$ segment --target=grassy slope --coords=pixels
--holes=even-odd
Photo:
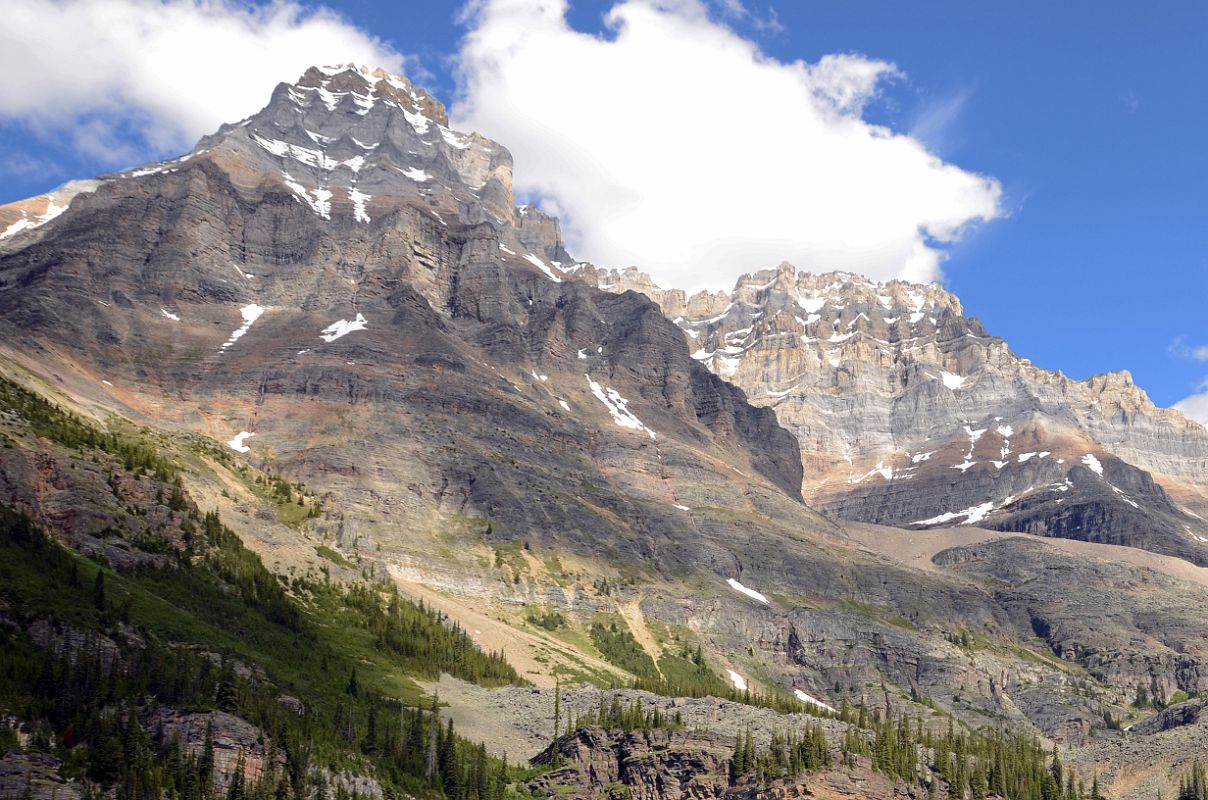
[[[278,693],[299,697],[308,709],[305,733],[294,730],[327,764],[358,765],[399,790],[440,795],[440,791],[408,774],[403,760],[367,751],[360,738],[372,716],[398,731],[400,706],[427,707],[431,701],[414,681],[449,672],[488,686],[521,681],[501,659],[480,652],[465,633],[444,623],[435,613],[400,598],[390,586],[358,581],[351,585],[273,575],[213,514],[203,516],[179,488],[175,477],[190,466],[189,454],[161,450],[159,438],[127,429],[115,434],[5,379],[0,379],[0,409],[6,431],[3,446],[47,453],[69,470],[85,463],[100,463],[124,480],[168,487],[166,502],[179,505],[179,529],[172,527],[153,551],[168,555],[157,568],[117,571],[60,544],[0,500],[0,612],[16,626],[4,632],[7,680],[0,681],[0,709],[34,723],[40,703],[25,677],[45,658],[21,631],[39,620],[124,641],[118,630],[134,630],[153,648],[166,648],[186,659],[206,651],[247,664],[267,680],[257,682],[258,703],[275,707]],[[72,749],[50,721],[51,737],[43,746],[67,758],[69,773],[82,758],[72,754],[93,745],[86,737]],[[351,707],[357,739],[337,736],[330,721]],[[314,500],[300,486],[278,504],[308,511]],[[265,501],[277,502],[285,492],[269,475],[251,482],[264,488]],[[108,538],[135,552],[148,542],[120,541],[121,531],[107,531]],[[192,701],[197,711],[216,706],[218,699],[203,697]],[[149,510],[116,502],[113,506],[137,517]],[[117,689],[117,702],[142,705],[142,695],[123,696]],[[97,574],[103,574],[104,602],[95,602]],[[123,646],[122,660],[137,662],[141,655]],[[350,697],[349,678],[355,672],[360,691]],[[293,718],[273,725],[297,728],[303,723]],[[181,551],[166,543],[183,539],[190,543]],[[458,747],[471,754],[475,749],[463,741]],[[255,718],[252,706],[244,716]]]

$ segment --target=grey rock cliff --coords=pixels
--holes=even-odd
[[[649,295],[684,331],[699,363],[744,389],[755,404],[771,407],[800,444],[807,501],[824,511],[849,519],[905,526],[976,524],[1000,529],[1132,545],[1208,564],[1208,494],[1202,479],[1208,472],[1208,430],[1173,410],[1156,408],[1125,371],[1079,381],[1033,366],[966,314],[959,300],[937,284],[921,285],[901,281],[875,282],[848,273],[807,274],[785,265],[741,277],[730,293],[703,292],[685,300],[681,291],[661,289],[637,270],[603,271],[585,264],[574,271],[575,277],[614,292],[631,288]]]

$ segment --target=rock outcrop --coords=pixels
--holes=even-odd
[[[734,741],[725,741],[714,735],[656,730],[645,732],[613,732],[585,729],[563,738],[533,760],[538,765],[549,765],[556,751],[560,761],[571,766],[542,775],[529,785],[532,793],[562,796],[569,794],[582,798],[611,798],[621,793],[636,800],[654,800],[686,798],[719,798],[729,796],[727,771]]]
[[[0,755],[0,798],[23,798],[27,800],[77,800],[84,795],[84,787],[81,782],[64,778],[59,774],[63,763],[61,759],[47,753],[32,751],[10,750]]]
[[[1194,724],[1199,721],[1205,706],[1205,700],[1194,700],[1167,707],[1150,717],[1130,727],[1128,731],[1141,735],[1153,735],[1179,727]]]

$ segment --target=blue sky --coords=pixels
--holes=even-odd
[[[1111,369],[1129,369],[1160,406],[1194,394],[1208,375],[1208,337],[1208,157],[1204,143],[1208,122],[1208,55],[1208,5],[1201,2],[1167,2],[1145,6],[1123,2],[904,3],[846,0],[781,4],[724,2],[710,7],[711,18],[778,62],[817,62],[828,54],[859,54],[869,62],[889,62],[898,71],[880,76],[861,110],[863,119],[917,139],[939,158],[972,174],[994,178],[1001,189],[997,219],[972,226],[957,242],[944,246],[943,280],[990,329],[1039,365],[1080,378]],[[156,110],[127,114],[107,108],[55,118],[0,103],[0,203],[33,195],[64,182],[186,148],[156,126]],[[379,3],[361,0],[327,3],[343,19],[333,22],[377,38],[376,47],[406,55],[407,70],[448,103],[467,92],[463,36],[477,23],[460,18],[458,6],[444,2]],[[566,18],[578,32],[617,35],[602,19],[613,3],[575,2]],[[498,120],[482,97],[459,110],[468,120]],[[104,132],[91,140],[69,133],[99,120]],[[525,170],[516,143],[498,136],[518,154],[517,174]],[[761,109],[741,109],[757,126]],[[718,203],[726,202],[724,181],[717,186]],[[791,143],[792,130],[776,134]]]

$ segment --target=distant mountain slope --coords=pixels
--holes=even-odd
[[[1156,408],[1125,371],[1076,381],[1030,364],[964,312],[959,300],[936,284],[878,283],[845,273],[810,275],[783,263],[779,268],[741,277],[731,293],[702,293],[687,299],[682,291],[661,289],[636,270],[602,271],[584,264],[573,270],[580,279],[614,292],[632,289],[652,297],[689,337],[697,361],[744,389],[756,404],[774,408],[781,423],[793,432],[801,447],[807,500],[821,510],[849,519],[912,527],[965,524],[1135,546],[1208,564],[1208,486],[1208,430],[1173,410]]]

